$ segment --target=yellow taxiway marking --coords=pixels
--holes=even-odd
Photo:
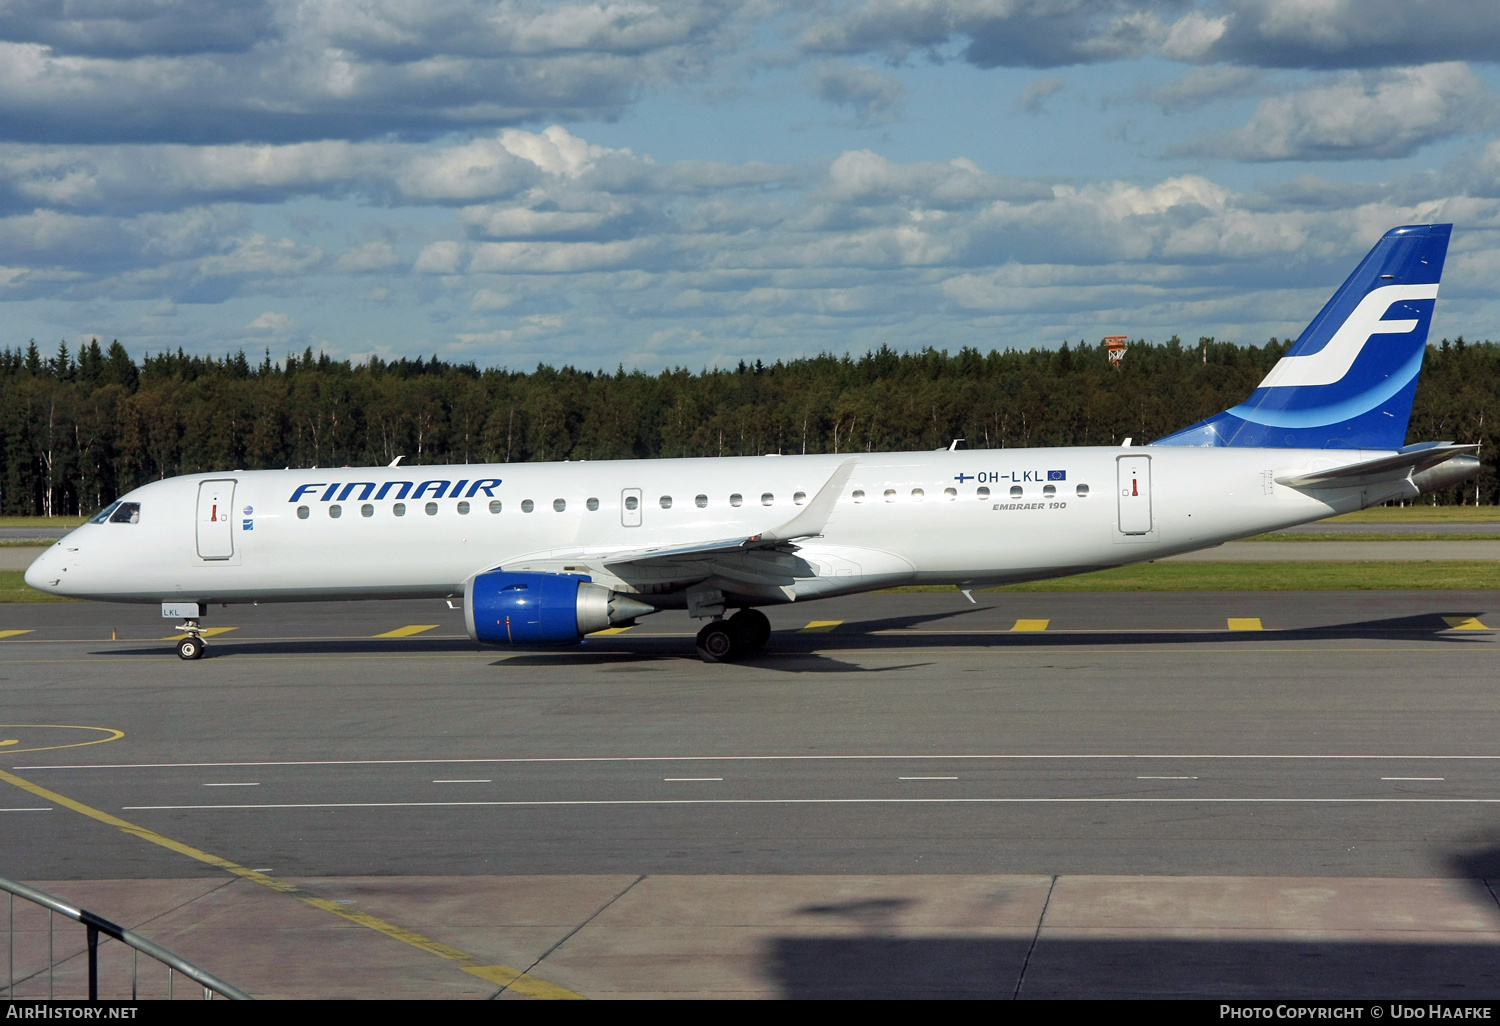
[[[536,999],[565,1000],[583,1000],[582,995],[533,977],[527,976],[520,970],[504,965],[488,966],[467,966],[463,970],[489,982]]]
[[[1444,616],[1442,618],[1451,630],[1490,630],[1475,617]]]
[[[30,629],[10,629],[6,630],[0,630],[0,639],[8,638],[34,632]]]
[[[810,622],[799,632],[830,632],[845,622],[841,620],[815,620]]]
[[[40,798],[60,805],[140,839],[225,871],[233,875],[287,895],[307,905],[330,913],[442,958],[462,963],[464,969],[507,989],[532,998],[581,998],[582,996],[528,975],[525,970],[502,966],[479,966],[477,958],[463,951],[363,912],[352,910],[336,901],[319,897],[295,885],[175,840],[72,799],[0,769],[0,779]]]
[[[435,629],[441,625],[435,624],[417,624],[404,626],[390,631],[375,635],[374,638],[402,638],[411,636]]]
[[[596,637],[618,635],[633,629],[633,627],[612,627],[591,633],[588,637]]]
[[[39,724],[0,724],[0,736],[7,733],[49,729],[55,729],[97,732],[105,736],[92,740],[53,745],[46,745],[15,750],[6,754],[18,754],[22,752],[43,751],[85,746],[113,741],[124,736],[124,732],[116,729],[90,726]],[[0,746],[8,746],[20,743],[20,738],[0,740]]]
[[[1050,619],[1017,619],[1014,625],[1011,629],[1012,632],[1041,632],[1046,631],[1050,623]]]
[[[237,627],[214,627],[210,628],[205,628],[200,632],[202,637],[211,637],[223,634],[238,629]],[[163,638],[158,640],[182,640],[190,635],[183,633]]]
[[[1264,629],[1260,618],[1236,618],[1232,617],[1227,619],[1227,629],[1230,631],[1260,631]]]

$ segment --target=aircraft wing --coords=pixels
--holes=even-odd
[[[1479,450],[1476,444],[1436,443],[1419,447],[1413,447],[1397,454],[1335,468],[1304,473],[1276,474],[1275,482],[1294,488],[1326,488],[1353,487],[1377,481],[1397,480],[1418,474],[1458,456],[1472,456]]]
[[[796,554],[795,541],[821,535],[859,459],[853,456],[842,463],[807,504],[788,521],[755,535],[680,544],[609,550],[552,550],[506,562],[502,569],[549,572],[584,571],[616,577],[643,590],[687,584],[711,578],[752,586],[788,587],[798,578],[816,577],[816,571]]]

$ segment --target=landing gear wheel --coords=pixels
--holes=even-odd
[[[740,655],[742,648],[738,630],[725,620],[714,620],[703,627],[697,635],[696,644],[699,655],[706,662],[715,663],[732,661]]]
[[[179,641],[177,647],[177,653],[182,660],[197,660],[204,654],[205,644],[201,639],[195,636],[190,636]]]
[[[769,639],[771,634],[771,626],[766,615],[757,609],[747,608],[741,610],[728,619],[729,624],[739,632],[744,650],[748,653],[759,651]]]

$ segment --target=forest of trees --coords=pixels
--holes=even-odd
[[[136,363],[118,341],[43,354],[35,344],[0,351],[0,514],[59,515],[93,511],[142,482],[186,472],[388,463],[397,456],[418,464],[837,452],[940,448],[961,437],[973,448],[1116,444],[1129,435],[1142,445],[1245,399],[1290,343],[1273,339],[1261,347],[1205,340],[1186,346],[1175,338],[1164,344],[1133,343],[1120,369],[1110,367],[1103,347],[1081,344],[1054,350],[872,352],[858,358],[825,356],[722,370],[607,373],[545,367],[525,373],[419,359],[354,365],[311,353],[253,363],[241,352],[222,359],[163,352]],[[1482,442],[1480,478],[1437,497],[1442,503],[1497,503],[1497,418],[1490,415],[1500,394],[1500,345],[1459,340],[1430,346],[1407,439]]]

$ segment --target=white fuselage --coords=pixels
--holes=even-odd
[[[141,505],[136,523],[87,523],[50,548],[27,572],[27,583],[53,593],[104,600],[230,602],[460,595],[467,578],[495,567],[573,571],[577,565],[618,590],[649,595],[656,606],[683,605],[680,589],[612,577],[589,560],[612,552],[752,536],[788,522],[850,456],[836,455],[260,471],[189,475],[148,484],[121,498]],[[1154,559],[1363,507],[1398,494],[1351,487],[1310,492],[1274,483],[1275,476],[1341,466],[1387,454],[1363,451],[1168,447],[1084,447],[861,454],[820,536],[798,541],[796,584],[772,589],[718,583],[734,601],[758,605],[914,583],[943,583],[969,587],[1056,576]],[[456,481],[464,481],[459,497],[445,494]]]

